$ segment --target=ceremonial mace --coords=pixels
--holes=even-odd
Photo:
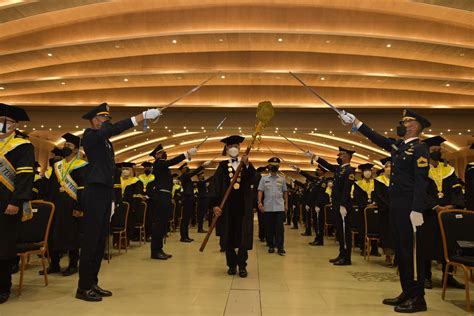
[[[247,147],[244,155],[248,155],[250,152],[255,142],[260,136],[265,126],[270,122],[274,115],[274,111],[272,103],[269,101],[264,101],[259,103],[256,115],[257,121],[251,141]],[[226,202],[238,178],[243,167],[243,161],[241,160],[229,185],[219,206],[222,211]],[[215,227],[216,227],[219,216],[215,215],[207,233],[199,249],[200,252],[203,252]]]

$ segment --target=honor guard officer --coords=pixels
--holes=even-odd
[[[208,190],[210,178],[206,179],[205,180],[204,171],[201,171],[198,176],[198,216],[197,220],[198,224],[198,233],[207,233],[207,231],[203,229],[204,219],[208,213],[209,205],[209,199]]]
[[[162,114],[159,109],[150,109],[136,116],[112,124],[108,104],[103,103],[85,114],[82,118],[90,121],[91,128],[86,129],[83,135],[83,146],[89,162],[87,169],[85,188],[83,192],[82,201],[85,214],[84,219],[84,238],[80,256],[79,280],[76,298],[87,301],[101,301],[103,297],[113,295],[110,291],[101,289],[98,285],[98,275],[105,247],[112,205],[114,197],[114,181],[115,167],[113,146],[109,139],[113,136],[117,135],[128,129],[132,128],[145,119],[155,119]]]
[[[464,198],[461,185],[455,172],[455,169],[442,158],[441,144],[447,140],[440,136],[435,136],[422,141],[429,146],[430,155],[429,184],[428,191],[435,204],[446,209],[464,209]],[[437,212],[431,209],[424,212],[424,223],[425,245],[423,248],[426,256],[425,265],[425,289],[432,289],[432,284],[431,261],[436,260],[441,261],[443,266],[443,273],[445,273],[446,263],[444,259],[443,249],[440,229]],[[460,289],[464,289],[464,285],[458,282],[453,275],[454,267],[451,265],[447,281],[448,286]]]
[[[282,256],[286,253],[284,249],[284,226],[285,214],[288,210],[288,197],[285,176],[279,173],[280,159],[277,157],[273,157],[268,160],[270,173],[261,177],[258,187],[258,207],[261,212],[264,212],[265,220],[266,241],[269,248],[269,253],[274,253],[275,247],[276,246],[278,250],[278,254]]]
[[[149,209],[153,214],[151,249],[151,259],[166,260],[173,256],[163,251],[163,240],[166,234],[168,220],[172,212],[172,199],[173,177],[169,168],[181,162],[186,159],[189,160],[197,153],[197,148],[191,148],[185,153],[168,160],[166,151],[160,143],[149,155],[156,159],[153,164],[153,174],[156,179],[152,182],[153,186],[146,189],[151,193],[151,203]]]
[[[34,179],[34,165],[35,161],[33,145],[26,139],[17,135],[16,129],[19,121],[30,121],[27,113],[21,108],[4,104],[0,104],[0,304],[6,302],[9,298],[11,287],[11,277],[12,267],[16,259],[16,239],[18,230],[22,216],[22,207],[23,203],[31,199]]]
[[[334,259],[329,260],[335,265],[351,265],[351,256],[352,242],[351,225],[353,218],[353,207],[351,199],[351,192],[354,181],[354,169],[350,166],[350,162],[355,151],[339,147],[339,151],[336,165],[331,164],[322,158],[315,155],[310,151],[306,151],[306,156],[319,164],[328,170],[334,173],[334,185],[332,189],[332,200],[335,217],[336,231],[339,244],[339,255]]]
[[[223,156],[228,155],[228,159],[220,162],[214,175],[210,188],[211,205],[213,208],[215,215],[221,215],[218,220],[216,233],[220,238],[220,248],[226,252],[226,259],[229,275],[235,275],[237,265],[239,268],[239,276],[243,278],[248,276],[247,268],[248,250],[251,250],[253,245],[253,198],[251,185],[255,175],[255,168],[250,164],[246,155],[239,158],[240,144],[244,141],[244,137],[238,135],[234,135],[222,139],[221,142],[225,144],[223,151]],[[219,206],[241,160],[244,164],[240,175],[235,183],[223,211]],[[237,247],[238,251],[234,251]]]
[[[474,210],[474,162],[471,162],[466,165],[465,174],[465,183],[466,183],[465,187],[466,195],[465,193],[466,206],[468,210]],[[470,145],[470,149],[474,151],[474,143]]]
[[[424,297],[424,263],[422,251],[415,251],[422,248],[423,232],[423,212],[434,207],[432,200],[428,194],[428,182],[429,158],[428,147],[419,141],[419,136],[424,128],[431,126],[430,122],[425,118],[410,110],[404,110],[402,118],[397,129],[397,135],[403,139],[396,140],[387,138],[379,134],[349,113],[343,112],[341,118],[345,124],[352,124],[361,133],[369,138],[372,142],[391,153],[390,200],[390,221],[392,226],[396,259],[399,267],[400,277],[403,292],[396,298],[383,300],[383,304],[396,306],[394,311],[404,313],[410,313],[428,310]],[[414,251],[416,255],[416,272],[414,268]]]

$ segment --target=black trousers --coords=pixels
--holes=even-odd
[[[264,212],[265,220],[265,226],[267,245],[271,248],[276,248],[280,250],[284,250],[284,224],[285,212]]]
[[[180,227],[180,233],[181,239],[184,239],[189,238],[189,229],[190,219],[193,213],[195,208],[194,201],[194,197],[192,196],[185,196],[183,199],[183,210],[181,222]]]
[[[259,238],[261,241],[265,240],[266,236],[265,229],[265,218],[264,213],[258,210],[257,212],[258,222],[258,234]]]
[[[98,275],[104,253],[107,235],[109,231],[110,223],[111,206],[114,196],[113,188],[98,184],[88,184],[85,188],[82,194],[82,202],[85,213],[84,220],[84,236],[80,254],[79,281],[78,285],[80,289],[86,290],[90,289],[93,285],[98,284]]]
[[[12,287],[11,276],[11,271],[13,263],[15,259],[0,259],[0,293],[10,293],[11,285]]]
[[[339,206],[338,206],[334,210],[335,217],[336,237],[339,243],[339,253],[338,257],[343,258],[348,261],[351,261],[352,239],[351,229],[352,217],[352,210],[347,207],[347,214],[343,220],[343,218],[340,213]]]
[[[68,252],[69,260],[69,267],[77,267],[79,258],[79,249],[72,249],[67,251]],[[60,266],[61,252],[62,251],[52,250],[49,253],[51,261],[50,265],[53,267],[58,267]]]
[[[207,198],[200,198],[198,202],[198,220],[197,218],[198,224],[198,230],[203,230],[203,227],[204,219],[208,211],[209,203],[209,199]]]
[[[312,219],[313,221],[312,214],[312,208],[315,208],[310,206],[310,209],[308,210],[307,211],[306,206],[304,206],[304,208],[303,212],[305,215],[305,234],[310,235],[312,235]]]
[[[324,228],[325,216],[323,208],[319,205],[320,210],[318,213],[314,208],[312,209],[313,225],[314,230],[316,235],[315,237],[315,241],[323,243],[324,241]]]
[[[153,196],[153,204],[155,208],[149,211],[153,212],[153,219],[151,237],[152,235],[151,246],[151,253],[163,251],[163,241],[167,231],[167,226],[169,217],[172,211],[171,194],[166,192],[160,192]]]
[[[293,226],[294,228],[298,228],[298,224],[300,219],[300,208],[301,204],[299,203],[297,203],[295,208],[294,209],[292,218],[293,222]]]
[[[412,195],[406,198],[391,194],[391,198],[390,221],[392,225],[392,229],[395,254],[399,270],[401,286],[404,293],[409,297],[421,296],[424,295],[424,288],[425,268],[424,255],[422,250],[423,226],[417,227],[416,238],[416,246],[417,252],[416,256],[417,270],[417,278],[415,281],[414,274],[413,246],[414,238],[414,234],[411,222],[409,217],[411,210],[407,208],[413,200]]]
[[[227,266],[231,268],[235,268],[237,266],[240,268],[244,268],[247,266],[248,252],[246,249],[239,248],[237,252],[236,252],[234,248],[230,248],[226,249],[226,256]]]

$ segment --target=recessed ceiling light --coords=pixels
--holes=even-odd
[[[186,129],[186,126],[183,126],[183,129]]]
[[[460,133],[459,131],[458,135],[462,135],[461,131]]]
[[[326,77],[321,77],[321,81],[322,79],[324,82],[325,78]]]
[[[450,87],[450,84],[448,83],[445,84],[446,87]]]
[[[450,128],[449,130],[448,128],[447,132],[451,132]]]
[[[47,55],[48,57],[52,57],[54,55],[52,53],[48,53]]]
[[[326,40],[326,41],[324,42],[328,44],[332,42],[330,40]]]
[[[175,40],[174,38],[172,41],[173,44],[176,44],[177,42],[176,38]]]
[[[44,128],[44,125],[41,125],[41,128]]]
[[[0,85],[0,90],[5,90],[5,87],[1,86]]]
[[[61,85],[65,85],[66,83],[65,82],[61,82]]]
[[[460,53],[460,54],[458,55],[462,57],[466,55],[464,53]]]
[[[121,47],[120,45],[115,45],[116,50],[117,49]]]
[[[225,39],[221,38],[220,37],[219,42],[223,42],[224,40]]]
[[[177,79],[180,80],[183,78],[180,76],[178,76]]]
[[[220,75],[222,76],[219,78],[224,79],[227,77],[225,75]]]
[[[124,82],[128,82],[130,80],[128,78],[124,78],[123,80]]]
[[[389,48],[393,45],[390,44],[387,44],[386,47]]]
[[[282,42],[284,40],[282,38],[278,38],[278,42]]]

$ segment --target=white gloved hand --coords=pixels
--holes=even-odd
[[[309,150],[307,150],[304,154],[307,158],[311,159],[315,156],[314,153]]]
[[[193,147],[187,151],[188,156],[191,156],[189,157],[196,155],[198,151],[199,150],[195,147]]]
[[[340,206],[340,213],[343,218],[345,218],[347,215],[347,210],[344,206]]]
[[[307,204],[305,207],[306,211],[309,211],[310,208]]]
[[[156,108],[152,109],[150,109],[145,111],[141,114],[143,114],[144,119],[155,119],[160,116],[162,115],[162,113],[160,109]]]
[[[318,213],[319,215],[320,209],[320,208],[316,206],[315,209],[316,213]]]
[[[206,168],[207,167],[211,164],[211,161],[205,161],[202,165],[202,167]]]
[[[413,230],[415,232],[417,231],[416,227],[419,226],[423,225],[424,221],[423,216],[423,214],[418,212],[412,211],[411,210],[410,216],[410,220],[412,224]]]
[[[340,119],[346,124],[353,124],[355,122],[356,118],[354,115],[343,110],[339,116]]]
[[[297,172],[301,171],[300,170],[300,168],[299,167],[295,165],[291,165],[291,168],[295,170]]]

